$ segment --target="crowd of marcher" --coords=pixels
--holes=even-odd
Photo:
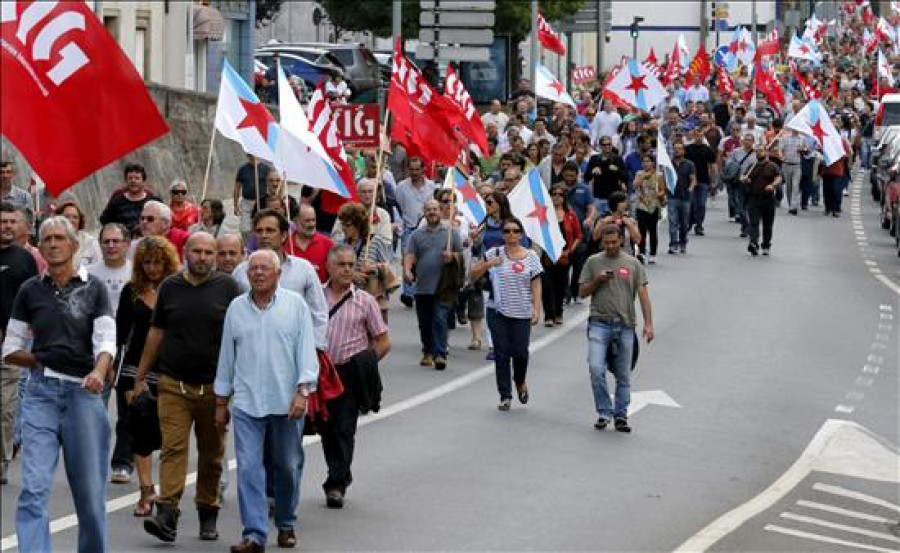
[[[637,354],[635,299],[640,303],[645,341],[654,337],[647,267],[658,262],[659,224],[668,225],[667,262],[689,261],[688,244],[705,236],[708,199],[727,192],[728,216],[752,256],[771,254],[776,212],[798,216],[824,203],[824,215],[838,217],[854,160],[867,167],[873,127],[874,67],[845,66],[856,42],[844,35],[822,67],[810,69],[808,76],[821,87],[836,82],[837,93],[822,99],[844,140],[845,157],[826,167],[817,140],[783,127],[806,104],[796,81],[783,79],[789,101],[780,113],[738,76],[734,93],[722,96],[711,83],[672,83],[668,100],[650,113],[619,109],[596,90],[579,92],[577,106],[539,102],[525,79],[507,101],[494,100],[482,116],[489,150],[468,160],[470,181],[484,201],[486,216],[476,225],[457,212],[457,193],[442,186],[446,168],[410,156],[397,144],[380,164],[376,152],[349,149],[359,200],[326,210],[320,193],[308,185],[294,198],[278,172],[251,156],[237,173],[232,197],[238,232],[230,232],[225,198],[204,198],[193,204],[187,182],[172,181],[164,201],[142,165],[126,164],[123,187],[113,191],[100,215],[86,213],[74,195],[35,200],[17,179],[12,162],[0,161],[0,328],[4,328],[2,378],[3,482],[13,458],[22,457],[22,488],[15,521],[21,550],[49,551],[48,501],[61,445],[79,522],[79,552],[108,552],[104,502],[106,481],[124,485],[136,477],[141,497],[133,509],[148,533],[167,543],[176,540],[193,428],[198,469],[195,501],[202,540],[218,539],[217,516],[222,504],[226,428],[231,427],[237,461],[238,504],[244,529],[234,552],[264,551],[271,516],[279,547],[295,547],[304,433],[320,433],[328,472],[323,488],[327,507],[342,508],[349,485],[358,415],[380,410],[382,385],[378,367],[391,349],[388,321],[393,297],[417,315],[422,366],[444,371],[452,361],[448,332],[459,325],[470,327],[469,350],[483,350],[495,364],[499,411],[529,402],[528,348],[533,325],[562,326],[567,311],[590,297],[587,357],[599,428],[629,432],[630,372]],[[566,244],[555,262],[527,236],[522,220],[513,215],[508,196],[532,167],[540,172]],[[656,148],[667,148],[677,181],[670,187],[657,161]],[[106,401],[114,397],[117,417],[111,433]],[[159,453],[156,487],[152,458]],[[606,372],[616,380],[611,398]]]

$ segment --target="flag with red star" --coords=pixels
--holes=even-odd
[[[466,176],[458,168],[454,167],[448,170],[444,185],[444,188],[450,188],[454,189],[457,211],[475,226],[479,225],[485,220],[486,214],[486,207],[484,201],[473,185]]]
[[[624,101],[643,111],[648,111],[660,103],[667,97],[668,93],[661,83],[649,70],[645,65],[635,60],[630,60],[623,68],[608,84],[606,88]]]
[[[513,215],[522,222],[526,235],[546,252],[549,258],[555,263],[561,254],[565,246],[565,240],[559,228],[559,222],[549,194],[541,178],[537,168],[532,168],[508,195],[509,204]]]
[[[215,120],[215,128],[224,136],[240,144],[245,152],[263,160],[273,161],[275,148],[278,139],[279,125],[265,106],[231,65],[224,60]]]
[[[788,51],[787,56],[810,61],[817,65],[821,64],[822,57],[818,49],[814,43],[807,39],[802,39],[794,35],[791,40]]]
[[[536,71],[535,94],[540,97],[567,104],[575,108],[575,101],[565,89],[564,85],[557,79],[552,74],[547,68],[540,64],[536,64]]]
[[[803,134],[814,137],[822,149],[826,166],[830,166],[845,155],[843,143],[841,137],[834,126],[826,110],[818,100],[810,100],[785,126],[785,128],[793,129]]]

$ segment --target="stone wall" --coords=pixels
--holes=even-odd
[[[90,223],[96,225],[96,218],[106,203],[111,191],[123,185],[123,168],[127,162],[141,163],[148,172],[148,184],[158,192],[164,200],[168,200],[168,187],[174,179],[183,179],[189,184],[189,197],[198,203],[202,192],[204,175],[216,108],[216,96],[148,83],[148,89],[171,130],[168,134],[120,159],[75,185],[67,191],[73,193],[89,217]],[[246,162],[246,157],[239,145],[217,134],[214,146],[207,196],[230,200],[233,193],[234,177],[239,166]],[[16,185],[27,187],[31,170],[24,158],[4,136],[0,145],[0,158],[13,160],[16,167]],[[52,129],[42,129],[35,132],[52,132]]]

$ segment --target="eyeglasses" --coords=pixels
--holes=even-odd
[[[485,199],[484,203],[486,204],[484,205],[491,205],[495,203],[493,199],[487,198],[489,199]]]
[[[152,222],[156,220],[157,218],[154,216],[141,216],[140,219],[143,222]]]
[[[172,190],[171,193],[173,195],[185,195],[187,194],[187,190]]]
[[[502,233],[506,235],[509,234],[521,234],[523,230],[516,228],[503,228]]]
[[[613,145],[610,143],[600,143],[601,147],[610,147]]]

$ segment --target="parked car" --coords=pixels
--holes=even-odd
[[[278,45],[264,47],[257,50],[254,56],[255,59],[268,67],[272,62],[272,56],[276,52],[280,55],[282,66],[288,76],[293,75],[298,77],[304,81],[307,88],[314,89],[322,79],[326,79],[333,75],[344,75],[344,70],[337,58],[326,51],[319,50],[312,52],[307,49],[298,49]]]
[[[881,204],[880,216],[882,228],[889,231],[894,238],[898,254],[900,256],[900,125],[883,127],[880,137],[873,150],[873,160],[870,178],[872,186],[873,199]]]
[[[353,93],[351,100],[355,103],[373,103],[377,101],[377,92],[382,80],[382,70],[372,52],[365,45],[356,43],[302,43],[290,46],[319,48],[327,51],[334,55],[343,66],[345,71],[344,76],[350,89]],[[289,45],[280,45],[285,47]]]
[[[873,141],[877,143],[881,137],[881,133],[885,128],[896,125],[900,125],[900,94],[895,93],[885,94],[882,98],[875,116],[875,124],[873,136]]]

